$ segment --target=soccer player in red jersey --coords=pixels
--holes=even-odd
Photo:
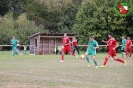
[[[78,48],[78,45],[77,40],[74,36],[73,39],[72,44],[74,48],[73,51],[74,54],[76,49],[79,55],[80,55]]]
[[[109,33],[108,36],[109,38],[107,42],[105,43],[108,44],[109,48],[108,47],[109,50],[107,56],[105,58],[103,65],[101,66],[102,68],[106,67],[106,65],[110,56],[116,61],[118,61],[125,64],[126,67],[126,61],[125,61],[121,59],[116,57],[116,48],[119,46],[117,42],[113,37],[113,33]]]
[[[63,45],[62,50],[62,60],[59,62],[64,62],[64,54],[67,52],[74,56],[76,56],[77,59],[77,55],[71,52],[70,43],[71,43],[69,37],[68,38],[66,33],[64,33],[64,38],[62,38],[62,47]]]
[[[131,57],[132,55],[132,46],[131,48],[132,44],[132,40],[131,42],[130,37],[127,37],[126,44],[126,55],[127,57]]]

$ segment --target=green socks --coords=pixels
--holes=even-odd
[[[17,52],[14,52],[13,55],[14,58],[15,54],[19,55],[18,54]]]
[[[121,52],[123,58],[124,55],[124,52]]]
[[[95,66],[99,66],[97,64],[97,62],[98,61],[94,60],[93,59]],[[89,64],[90,62],[88,55],[87,57],[86,55],[86,59]]]
[[[90,57],[86,56],[86,59],[88,63],[90,63],[89,58]]]
[[[95,66],[97,66],[97,62],[98,61],[94,60],[93,59]]]

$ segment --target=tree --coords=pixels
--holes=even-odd
[[[0,15],[3,16],[9,11],[9,4],[8,6],[9,2],[6,0],[1,0],[0,3]]]
[[[87,41],[89,36],[91,35],[95,35],[94,36],[96,39],[101,38],[104,33],[104,35],[109,31],[105,30],[107,28],[105,28],[107,24],[105,18],[104,14],[102,12],[104,7],[103,6],[100,2],[99,4],[100,1],[96,0],[86,0],[82,5],[82,6],[78,13],[77,14],[76,19],[77,21],[75,25],[74,26],[73,30],[77,32],[78,34],[79,39],[80,37],[79,43],[82,44],[86,44],[88,43],[84,41]],[[102,28],[102,32],[101,30]]]
[[[69,3],[66,7],[66,8],[63,13],[60,17],[59,19],[61,20],[58,22],[58,32],[62,32],[62,33],[66,32],[67,33],[71,33],[72,31],[73,23],[74,25],[75,21],[76,14],[78,10],[78,9],[73,3]]]
[[[34,21],[31,21],[27,19],[25,14],[24,13],[20,15],[16,21],[16,25],[17,27],[15,30],[13,26],[14,24],[12,20],[13,20],[12,14],[13,14],[12,12],[7,14],[3,17],[0,17],[0,24],[1,22],[0,27],[0,36],[1,34],[0,38],[1,42],[0,40],[0,44],[10,44],[10,40],[14,35],[20,42],[20,44],[29,44],[29,40],[28,38],[29,36],[38,32],[48,32],[48,31],[44,29],[43,25],[36,26]]]
[[[129,17],[133,18],[133,15],[130,15],[125,18],[126,17],[121,17],[114,12],[114,10],[113,6],[114,0],[110,0],[110,2],[109,2],[106,0],[102,0],[102,4],[100,0],[86,0],[82,5],[82,6],[78,13],[77,12],[76,21],[77,21],[74,26],[73,29],[75,31],[77,31],[78,35],[79,39],[80,37],[79,43],[82,44],[86,44],[88,43],[83,41],[87,41],[89,36],[92,35],[98,40],[101,45],[101,39],[107,39],[107,35],[109,32],[113,32],[115,36],[116,39],[120,41],[120,36],[130,34],[132,34],[133,32],[131,32],[133,24],[129,23],[132,22],[132,19],[129,19]],[[129,29],[131,30],[126,30]],[[129,26],[126,26],[127,25]]]
[[[42,20],[47,20],[48,18],[48,11],[46,6],[42,4],[39,3],[39,1],[33,0],[28,0],[26,10],[26,14],[28,19],[33,20],[39,19]]]

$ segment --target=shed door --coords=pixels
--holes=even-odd
[[[44,50],[44,54],[49,54],[49,39],[44,39],[44,48],[43,46]]]
[[[50,40],[49,43],[50,41],[49,46],[50,44],[49,51],[50,49],[49,53],[51,54],[54,54],[55,43],[55,39],[53,38],[48,40]]]

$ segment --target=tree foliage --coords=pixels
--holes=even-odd
[[[0,15],[4,16],[9,10],[9,6],[7,5],[10,3],[6,0],[0,0]]]
[[[0,27],[0,35],[1,33],[0,39],[0,41],[1,39],[0,44],[10,44],[10,40],[13,36],[17,36],[16,37],[20,42],[22,44],[29,44],[29,40],[28,37],[33,34],[39,32],[49,32],[43,28],[43,25],[37,26],[36,26],[34,21],[31,21],[27,20],[26,15],[24,13],[19,16],[17,21],[15,21],[16,29],[14,29],[14,21],[12,15],[14,13],[8,13],[10,14],[6,14],[4,17],[0,17],[0,24],[1,22]]]
[[[65,33],[63,32],[67,33],[71,33],[72,32],[72,28],[75,22],[76,12],[77,14],[78,9],[74,4],[70,3],[66,6],[66,8],[63,13],[60,17],[59,19],[60,21],[58,23],[58,31],[62,33]]]
[[[88,36],[92,35],[98,40],[99,44],[102,44],[100,39],[107,39],[107,35],[110,31],[114,33],[114,37],[119,41],[121,40],[120,36],[124,35],[133,38],[133,12],[127,16],[126,17],[122,17],[114,12],[114,4],[116,0],[109,0],[111,1],[105,0],[0,0],[0,29],[1,38],[0,44],[6,44],[10,43],[8,42],[12,36],[17,36],[17,37],[21,42],[22,43],[27,43],[30,41],[26,38],[30,35],[40,31],[42,32],[59,33],[65,33],[63,32],[70,33],[74,32],[78,33],[79,44],[87,44]],[[123,1],[125,0],[121,0],[119,1]]]
[[[26,8],[26,14],[28,19],[33,20],[37,19],[44,20],[48,19],[48,11],[46,6],[44,5],[46,4],[40,4],[39,1],[33,0],[28,0],[27,4],[28,2],[28,4]]]
[[[132,30],[133,24],[131,24],[133,15],[131,14],[126,17],[121,17],[114,12],[113,6],[114,4],[112,3],[116,0],[110,0],[110,2],[109,2],[106,0],[102,0],[102,4],[100,0],[87,0],[82,4],[81,8],[78,12],[76,18],[76,22],[73,28],[74,31],[77,31],[78,35],[79,39],[80,37],[79,43],[82,44],[86,44],[88,43],[84,41],[88,40],[88,37],[91,35],[93,35],[99,42],[101,45],[101,39],[107,39],[107,35],[109,32],[113,32],[116,38],[116,39],[120,41],[120,36],[125,35],[132,34],[133,28]],[[131,19],[129,19],[130,17]]]

